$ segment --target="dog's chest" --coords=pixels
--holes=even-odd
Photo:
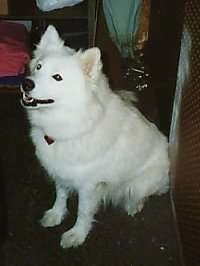
[[[76,143],[61,141],[53,140],[45,135],[40,132],[36,134],[32,134],[32,139],[35,146],[37,156],[42,166],[46,169],[48,173],[53,179],[58,177],[72,183],[73,186],[76,186],[76,182],[80,182],[84,177],[89,176],[94,176],[95,170],[97,166],[100,162],[94,158],[92,160],[88,150],[83,143]]]

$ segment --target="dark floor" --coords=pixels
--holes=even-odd
[[[74,266],[170,266],[180,266],[176,238],[175,228],[172,219],[172,213],[170,205],[169,195],[158,197],[154,197],[147,202],[143,211],[132,218],[128,216],[124,212],[110,208],[100,211],[97,216],[97,222],[84,245],[79,248],[63,250],[59,245],[60,237],[65,230],[71,227],[75,219],[76,197],[70,202],[71,216],[61,225],[51,229],[45,229],[40,226],[38,222],[43,213],[52,203],[54,194],[53,187],[48,180],[44,172],[40,167],[34,155],[34,151],[28,136],[28,125],[22,108],[19,103],[17,94],[10,94],[0,93],[0,145],[1,171],[1,206],[5,211],[4,219],[1,224],[2,255],[0,259],[0,266],[3,261],[5,266],[59,266],[63,265]]]

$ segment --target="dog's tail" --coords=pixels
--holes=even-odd
[[[127,103],[132,104],[138,102],[138,100],[135,93],[132,91],[126,90],[120,89],[122,90],[116,90],[116,94],[119,95],[120,98]]]

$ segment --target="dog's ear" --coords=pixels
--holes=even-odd
[[[79,54],[81,61],[81,65],[82,63],[83,70],[86,76],[92,79],[96,79],[98,75],[101,70],[102,66],[101,57],[101,53],[99,49],[100,48],[95,47],[93,48],[87,49],[87,50]]]
[[[58,33],[56,29],[53,25],[49,25],[46,30],[42,36],[40,41],[38,45],[37,44],[37,48],[42,49],[46,49],[50,50],[54,49],[58,49],[64,45],[64,41],[60,38]]]

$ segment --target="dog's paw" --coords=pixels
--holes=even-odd
[[[126,206],[126,210],[128,214],[129,215],[133,217],[136,213],[141,212],[144,206],[144,201],[140,201],[137,205],[133,204],[129,204]]]
[[[84,242],[87,236],[87,233],[84,233],[82,229],[81,231],[80,228],[77,228],[75,227],[66,232],[62,235],[60,244],[62,248],[78,247],[80,245]]]
[[[43,218],[40,220],[40,224],[44,227],[52,227],[60,224],[62,221],[64,217],[64,214],[57,211],[53,209],[49,209],[51,210],[47,210],[44,214]]]

